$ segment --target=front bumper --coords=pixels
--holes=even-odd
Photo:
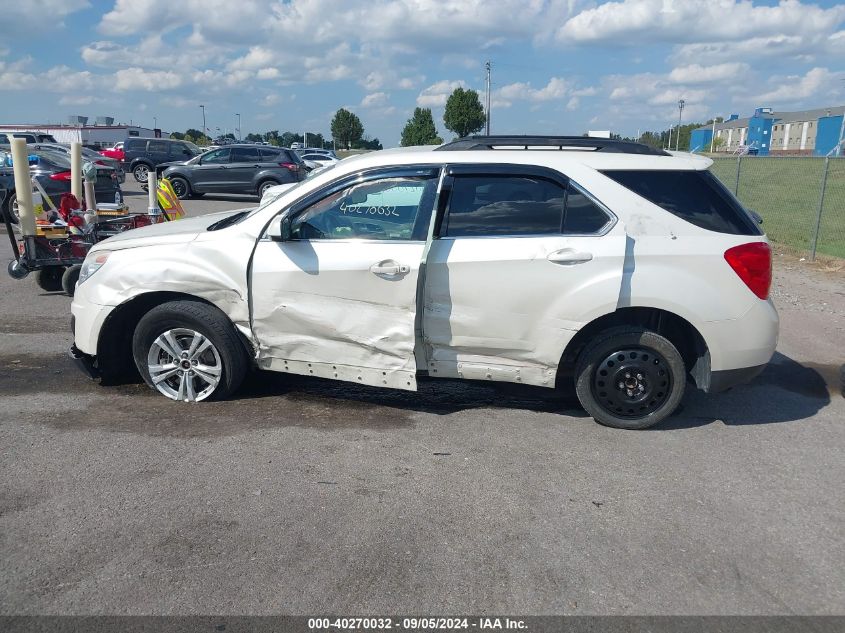
[[[71,345],[69,352],[70,356],[80,370],[94,380],[98,379],[100,375],[99,371],[96,366],[96,359],[94,356],[81,352],[75,345]]]

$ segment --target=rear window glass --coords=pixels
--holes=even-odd
[[[707,171],[625,170],[607,170],[604,174],[630,190],[676,216],[706,230],[735,235],[762,235],[761,230],[741,205],[716,177]]]

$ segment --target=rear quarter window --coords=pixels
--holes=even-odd
[[[740,235],[762,235],[762,231],[750,215],[720,181],[708,171],[674,170],[607,170],[602,173],[633,192],[674,215],[703,229],[721,233]]]

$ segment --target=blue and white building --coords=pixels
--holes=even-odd
[[[757,108],[752,116],[743,119],[733,113],[726,121],[701,127],[691,132],[690,151],[710,151],[713,134],[722,140],[714,150],[721,152],[734,153],[755,153],[759,155],[806,155],[810,156],[845,155],[842,141],[845,136],[845,105],[793,112],[782,112],[763,107]]]

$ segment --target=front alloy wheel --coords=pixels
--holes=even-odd
[[[149,169],[147,165],[143,164],[138,164],[133,170],[133,175],[136,181],[143,184],[148,182],[148,177]]]
[[[152,381],[158,391],[169,398],[182,401],[202,401],[213,393],[219,384],[222,372],[222,361],[218,351],[211,341],[202,334],[194,330],[185,328],[174,328],[164,332],[153,341],[147,354],[147,370]]]
[[[241,383],[247,371],[248,361],[244,346],[229,318],[215,307],[198,301],[183,300],[170,302],[155,307],[141,318],[133,334],[132,348],[135,364],[147,384],[163,395],[175,401],[197,402],[209,399],[222,399],[232,394]]]

